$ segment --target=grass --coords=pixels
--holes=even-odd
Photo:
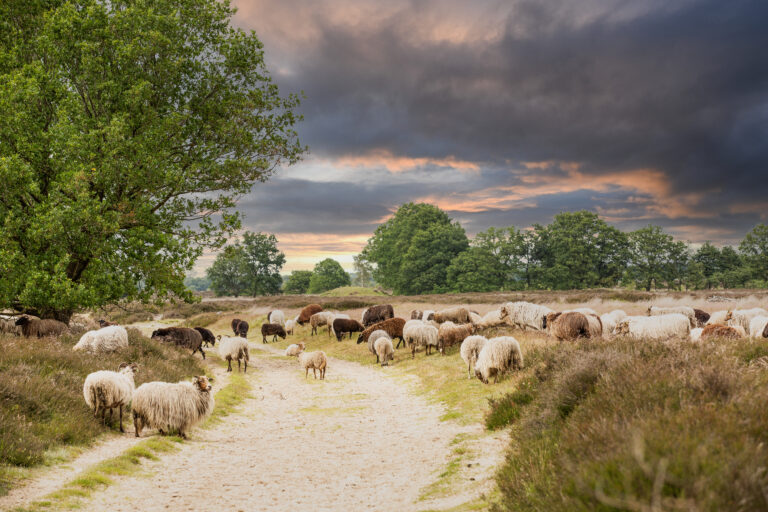
[[[322,293],[319,296],[328,297],[337,297],[360,296],[383,296],[388,295],[379,289],[375,288],[348,286],[336,288]]]
[[[95,419],[83,400],[82,388],[85,377],[91,372],[102,369],[116,369],[122,361],[138,362],[139,370],[136,376],[136,385],[153,380],[176,381],[204,373],[200,360],[181,350],[149,340],[134,329],[129,329],[129,347],[111,354],[94,355],[71,351],[76,339],[70,335],[56,339],[31,339],[16,337],[0,337],[3,349],[0,353],[0,462],[0,495],[6,494],[15,481],[27,475],[29,468],[52,463],[68,453],[61,448],[88,446],[99,436],[111,430]]]

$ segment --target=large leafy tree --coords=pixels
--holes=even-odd
[[[768,283],[768,225],[764,224],[757,224],[745,237],[739,247],[745,265],[752,279],[758,280],[763,283]]]
[[[361,254],[367,262],[374,264],[373,276],[377,282],[399,294],[415,294],[445,291],[449,288],[447,280],[446,270],[455,256],[468,248],[468,240],[462,227],[436,206],[420,203],[408,203],[401,206],[391,218],[377,228]]]
[[[527,270],[530,263],[529,246],[529,241],[526,233],[518,230],[513,226],[503,228],[492,227],[487,230],[477,234],[470,244],[474,247],[482,249],[489,253],[496,262],[493,268],[489,267],[485,270],[500,275],[500,283],[498,288],[511,289],[520,289],[525,287],[528,276]],[[474,253],[479,256],[479,252]]]
[[[277,249],[277,240],[274,235],[246,232],[243,236],[243,241],[226,247],[217,257],[213,264],[207,271],[207,275],[211,283],[211,288],[219,295],[248,295],[252,296],[280,294],[282,279],[280,272],[286,260],[285,255]]]
[[[681,286],[688,275],[689,251],[684,242],[675,242],[672,236],[664,232],[660,226],[649,225],[629,234],[629,251],[630,255],[628,271],[628,275],[638,286],[650,291],[652,287],[658,288],[664,285],[671,287]]]
[[[484,247],[470,247],[469,249],[458,254],[451,262],[447,270],[447,279],[451,292],[486,292],[499,290],[504,286],[506,270],[499,262],[497,256]]]
[[[295,135],[297,97],[280,95],[264,64],[262,45],[255,34],[231,27],[232,7],[217,0],[11,0],[0,3],[0,212],[0,273],[0,305],[65,319],[78,308],[97,306],[123,299],[147,300],[173,294],[190,299],[182,279],[205,247],[220,247],[240,222],[231,210],[239,196],[249,191],[254,182],[266,180],[278,164],[295,162],[303,150]]]
[[[304,294],[308,291],[312,275],[312,271],[306,270],[293,270],[286,280],[283,290],[285,294]]]
[[[349,286],[351,283],[350,276],[343,269],[337,261],[330,258],[326,258],[315,265],[309,284],[308,292],[314,294],[320,293],[343,286]]]

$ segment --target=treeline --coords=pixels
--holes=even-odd
[[[696,250],[685,242],[675,240],[660,227],[651,225],[631,232],[622,232],[588,211],[566,212],[556,215],[552,223],[521,230],[515,227],[490,228],[470,240],[462,227],[443,211],[433,205],[408,203],[400,207],[393,217],[379,226],[356,261],[356,270],[368,272],[380,284],[398,294],[410,294],[538,289],[560,290],[623,286],[647,290],[664,288],[678,290],[690,289],[748,287],[762,288],[768,286],[768,226],[759,224],[742,240],[737,249],[727,246],[720,249],[707,242]]]

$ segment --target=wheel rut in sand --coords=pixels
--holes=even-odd
[[[240,412],[229,416],[208,430],[195,430],[179,452],[162,456],[161,460],[144,464],[151,478],[127,477],[97,494],[84,508],[91,511],[242,510],[418,510],[427,508],[425,503],[417,503],[421,489],[433,482],[449,460],[451,440],[464,428],[441,420],[442,408],[408,392],[407,386],[375,369],[331,358],[325,381],[306,379],[296,361],[270,356],[275,350],[254,345],[252,352],[253,373],[248,373],[253,385],[251,396],[240,407]]]

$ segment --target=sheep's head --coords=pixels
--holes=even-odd
[[[138,367],[137,363],[133,362],[124,362],[120,364],[118,368],[118,372],[122,372],[122,370],[127,369],[125,368],[130,369],[130,371],[134,374],[138,372]]]
[[[509,310],[507,306],[503,306],[500,310],[500,313],[499,317],[502,321],[503,320],[509,316]]]
[[[629,334],[629,323],[627,322],[621,322],[614,328],[614,333],[618,335],[625,335]]]
[[[360,344],[366,341],[364,335],[362,334],[360,334],[357,340],[356,344]]]
[[[305,343],[301,342],[302,343],[298,343],[298,346],[301,351],[305,350]]]
[[[653,306],[649,306],[647,309],[647,316],[651,316],[651,314]]]
[[[482,373],[479,369],[475,369],[475,375],[478,379],[479,380],[485,384],[488,384],[488,382],[484,377]]]
[[[726,315],[724,321],[727,322],[733,319],[733,311],[731,310],[729,310]]]
[[[204,376],[196,376],[193,378],[193,382],[198,389],[203,392],[210,392],[211,388],[210,382],[214,381],[203,375]]]
[[[30,323],[30,319],[26,316],[21,316],[15,321],[15,325],[18,326],[22,326],[26,325]]]

